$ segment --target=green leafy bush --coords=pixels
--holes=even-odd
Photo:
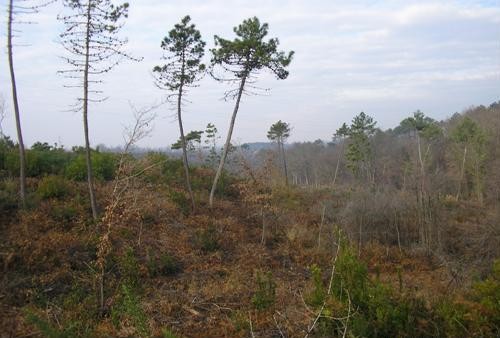
[[[67,181],[63,178],[58,176],[46,176],[40,180],[38,185],[37,192],[38,196],[43,199],[56,198],[62,198],[66,196],[70,193],[71,188]]]
[[[115,174],[118,159],[117,155],[109,153],[103,153],[95,151],[91,151],[91,159],[94,177],[95,179],[99,180],[108,181],[113,179]],[[84,153],[80,152],[69,162],[65,169],[65,174],[67,178],[78,181],[85,181],[87,178],[87,169],[85,155]]]

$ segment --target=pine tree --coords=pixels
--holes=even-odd
[[[284,144],[290,135],[291,128],[289,124],[280,120],[272,125],[271,125],[270,129],[267,134],[267,138],[272,141],[277,143],[278,147],[278,151],[282,160],[283,168],[285,179],[286,185],[288,185],[288,175],[287,164],[284,147]]]
[[[191,20],[189,16],[185,16],[180,23],[176,25],[162,41],[161,46],[167,53],[163,58],[169,62],[162,66],[158,66],[154,67],[153,71],[156,76],[156,83],[160,88],[165,89],[173,93],[169,97],[176,97],[177,117],[179,125],[181,146],[183,153],[183,161],[187,188],[190,196],[192,209],[195,210],[195,202],[190,180],[188,159],[187,152],[187,142],[184,132],[182,120],[182,110],[183,100],[189,87],[195,86],[205,71],[205,66],[201,61],[204,54],[205,43],[201,38],[200,32],[196,29],[194,24],[190,24]]]
[[[217,185],[222,173],[229,149],[237,113],[240,105],[242,94],[246,91],[246,87],[261,70],[268,70],[274,74],[278,79],[286,79],[290,73],[285,69],[289,66],[293,56],[293,52],[286,53],[278,50],[279,43],[278,39],[274,38],[264,41],[268,33],[268,23],[261,24],[258,18],[254,17],[243,21],[244,22],[233,29],[237,37],[233,40],[227,40],[215,35],[215,42],[216,48],[211,49],[212,57],[211,61],[212,71],[212,75],[218,80],[237,84],[238,87],[226,93],[226,98],[235,98],[235,105],[233,111],[227,136],[218,168],[215,176],[210,194],[209,203],[211,208],[213,205],[213,200]],[[230,78],[223,78],[216,75],[213,71],[218,66],[226,73],[230,74]]]

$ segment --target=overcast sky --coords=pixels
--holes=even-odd
[[[270,125],[280,119],[293,125],[291,141],[329,140],[339,126],[361,111],[373,116],[382,129],[393,127],[417,108],[437,119],[442,119],[473,105],[487,105],[500,99],[500,1],[412,1],[254,0],[250,1],[214,0],[130,0],[130,14],[121,35],[129,39],[127,49],[131,54],[145,58],[140,63],[124,62],[104,77],[105,83],[102,87],[109,99],[103,103],[92,105],[89,118],[92,144],[121,145],[123,127],[131,123],[130,101],[138,108],[159,102],[166,94],[153,85],[151,69],[161,61],[160,41],[184,15],[189,14],[207,43],[207,62],[214,34],[233,39],[232,28],[246,18],[254,16],[269,24],[269,37],[279,37],[281,50],[295,50],[288,80],[279,81],[263,73],[257,85],[272,90],[265,96],[243,97],[233,137],[236,143],[264,141]],[[63,86],[69,82],[55,72],[65,66],[60,58],[64,53],[57,36],[65,27],[55,19],[62,9],[59,5],[53,5],[36,16],[37,25],[25,27],[16,43],[30,46],[15,46],[15,64],[25,142],[29,145],[36,141],[56,142],[67,146],[83,144],[83,129],[80,114],[67,111],[78,93]],[[214,123],[225,136],[234,102],[220,100],[227,87],[206,77],[198,88],[191,91],[188,99],[193,102],[184,108],[185,130],[201,130],[210,122]],[[169,105],[159,108],[153,134],[139,145],[154,147],[168,146],[178,138],[178,126]],[[15,137],[6,52],[5,16],[1,19],[0,92],[9,106],[3,128],[5,134]],[[6,0],[0,0],[3,14],[6,8]]]

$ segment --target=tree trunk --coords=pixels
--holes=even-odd
[[[186,143],[182,121],[181,110],[183,90],[184,80],[184,73],[185,69],[184,62],[184,57],[181,72],[181,80],[179,88],[177,107],[178,113],[178,118],[181,141],[183,153],[183,161],[185,174],[186,182],[191,201],[191,208],[194,213],[195,207],[195,202],[190,180],[188,159],[187,154]]]
[[[211,189],[209,201],[209,206],[213,208],[213,200],[218,181],[219,181],[225,162],[228,152],[236,117],[239,107],[241,98],[244,88],[247,76],[246,75],[241,78],[241,81],[237,98],[233,112],[228,132],[227,137],[223,151],[213,184]]]
[[[465,170],[466,156],[467,151],[467,147],[465,144],[464,148],[462,164],[459,182],[458,187],[458,189],[456,197],[457,201],[459,200],[461,192],[461,188],[464,177]]]
[[[285,182],[288,187],[288,174],[286,158],[285,153],[283,141],[280,142],[281,146],[281,150],[283,163],[284,170],[285,180]]]
[[[97,221],[98,215],[97,206],[93,181],[93,175],[90,146],[88,124],[88,95],[89,79],[88,81],[89,73],[89,60],[90,38],[91,14],[91,6],[90,1],[88,1],[86,34],[85,41],[85,59],[83,85],[83,118],[85,142],[86,157],[87,175],[88,187],[93,219]]]
[[[484,204],[483,203],[483,191],[481,179],[481,167],[479,161],[480,160],[476,160],[475,167],[475,188],[477,199],[480,205]]]
[[[11,80],[13,103],[14,108],[19,152],[20,174],[20,198],[22,206],[26,207],[26,174],[25,151],[22,133],[19,109],[17,94],[17,89],[14,69],[13,58],[12,35],[13,13],[13,0],[10,0],[8,10],[8,26],[7,39],[8,57],[10,74]]]
[[[336,182],[337,177],[340,164],[340,162],[342,158],[344,150],[344,142],[342,139],[342,145],[341,149],[337,162],[336,167],[332,184],[332,186],[333,188]]]

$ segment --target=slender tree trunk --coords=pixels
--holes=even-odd
[[[91,157],[88,123],[88,103],[89,99],[88,95],[89,81],[89,60],[90,38],[91,14],[91,6],[90,1],[88,1],[86,34],[85,41],[85,59],[83,85],[83,118],[85,142],[86,157],[87,175],[88,187],[93,219],[97,221],[98,215],[97,206],[93,181],[93,173]]]
[[[22,133],[17,93],[17,89],[14,69],[13,58],[12,33],[13,15],[13,0],[10,0],[8,10],[8,27],[7,38],[8,56],[12,90],[13,104],[14,108],[19,151],[20,175],[20,198],[22,206],[26,207],[26,172],[25,151]]]
[[[479,161],[476,160],[475,167],[475,186],[476,194],[478,202],[482,205],[483,203],[483,191],[481,179],[481,167]]]
[[[465,165],[466,159],[467,147],[465,144],[464,148],[462,164],[460,176],[456,198],[457,200],[460,198],[462,182],[463,182],[465,170]]]
[[[209,206],[213,208],[213,200],[218,181],[219,181],[225,162],[228,152],[230,144],[232,134],[234,127],[235,121],[239,107],[241,98],[244,88],[247,77],[248,76],[244,75],[241,80],[237,98],[235,104],[228,132],[227,137],[223,151],[213,184],[211,189],[209,201]]]
[[[193,212],[195,209],[195,202],[190,180],[188,159],[187,154],[187,149],[183,126],[182,121],[181,107],[182,103],[183,87],[184,83],[184,70],[185,72],[184,63],[184,57],[181,72],[181,80],[179,88],[177,107],[178,115],[179,128],[180,132],[183,155],[183,161],[185,174],[186,182],[191,201],[191,208]]]
[[[417,144],[418,156],[420,168],[420,179],[418,191],[419,209],[418,215],[419,221],[421,241],[423,245],[425,245],[428,250],[428,235],[426,231],[425,203],[424,181],[425,179],[424,175],[425,169],[421,148],[421,144],[419,132],[420,131],[416,130]]]
[[[332,183],[332,187],[334,187],[336,182],[337,177],[340,164],[340,162],[342,158],[344,151],[344,141],[342,141],[342,144],[341,151],[338,158],[334,175],[334,178]]]
[[[288,186],[289,182],[288,181],[288,174],[286,158],[285,153],[283,141],[280,142],[281,146],[281,150],[283,163],[284,170],[285,180],[286,185]]]

